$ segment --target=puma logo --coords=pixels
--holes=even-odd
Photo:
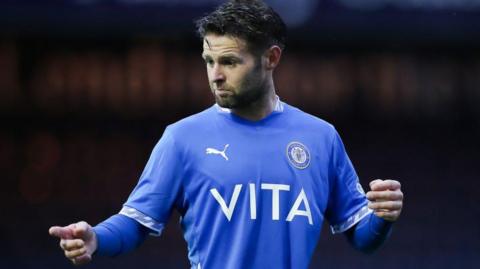
[[[227,161],[229,160],[225,153],[227,149],[229,146],[229,144],[226,144],[224,147],[223,151],[218,150],[214,148],[207,148],[206,150],[206,154],[215,154],[220,155]]]

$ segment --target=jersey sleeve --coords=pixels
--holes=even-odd
[[[371,212],[367,205],[367,200],[364,192],[359,182],[359,180],[354,168],[347,154],[341,139],[336,131],[333,139],[331,157],[329,178],[330,182],[330,190],[329,199],[326,212],[326,217],[330,224],[332,233],[342,233],[357,223]]]
[[[183,171],[181,163],[181,155],[168,128],[167,128],[159,142],[156,144],[136,186],[121,209],[120,214],[127,216],[134,219],[151,230],[152,235],[160,235],[164,227],[167,222],[180,190]]]

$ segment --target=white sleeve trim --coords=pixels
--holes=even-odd
[[[131,218],[153,231],[150,234],[154,236],[160,236],[162,231],[164,227],[164,224],[156,221],[154,219],[143,213],[134,208],[126,206],[123,206],[123,207],[119,213],[120,214]]]
[[[331,230],[332,234],[342,233],[343,232],[347,230],[356,224],[371,213],[374,211],[370,209],[369,209],[367,205],[365,205],[353,215],[348,218],[345,222],[335,225],[331,226]]]

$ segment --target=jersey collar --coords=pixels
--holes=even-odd
[[[284,108],[284,104],[280,99],[278,95],[276,95],[275,107],[274,108],[273,112],[283,112]],[[223,113],[232,114],[231,109],[225,108],[222,107],[217,104],[215,104],[215,106],[218,112]]]

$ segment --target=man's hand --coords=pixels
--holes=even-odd
[[[49,234],[55,237],[60,238],[60,246],[64,251],[65,256],[72,261],[73,264],[78,265],[87,263],[92,260],[92,255],[97,248],[97,241],[96,236],[92,228],[88,223],[82,221],[77,223],[71,224],[67,226],[62,227],[58,226],[54,226],[49,229]]]
[[[400,182],[393,180],[383,180],[377,179],[370,182],[370,190],[366,195],[369,202],[368,207],[373,210],[375,215],[388,221],[394,222],[398,219],[402,210],[403,204],[403,194],[401,190],[401,186]]]

